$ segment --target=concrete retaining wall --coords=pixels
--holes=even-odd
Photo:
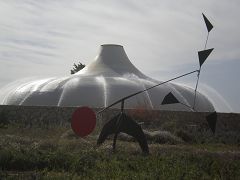
[[[240,114],[230,113],[218,113],[218,118],[215,136],[210,130],[205,117],[210,113],[204,112],[194,112],[172,111],[149,110],[137,109],[126,110],[126,113],[139,122],[143,122],[142,128],[152,131],[157,130],[166,130],[182,138],[187,142],[212,143],[240,144]],[[16,106],[0,105],[0,127],[3,127],[2,122],[6,121],[16,125],[18,127],[25,128],[38,127],[50,129],[52,128],[61,126],[70,128],[70,123],[72,114],[77,107],[62,107],[28,106]],[[119,109],[109,109],[100,114],[97,115],[97,125],[93,133],[94,134],[98,134],[103,125],[115,115],[119,113]],[[94,109],[95,113],[101,109]]]
[[[20,124],[26,127],[44,127],[65,126],[69,126],[72,114],[77,107],[62,107],[40,106],[16,106],[0,105],[0,113],[3,112],[7,118],[7,120],[13,123]],[[144,126],[152,129],[161,127],[167,124],[171,123],[177,126],[189,126],[193,128],[201,126],[202,127],[207,127],[207,123],[205,117],[210,113],[204,112],[194,112],[172,111],[149,110],[137,109],[131,110],[126,110],[127,113],[132,116],[135,120],[140,122],[144,122]],[[217,130],[226,131],[240,131],[240,114],[230,113],[218,113],[218,117]],[[97,125],[101,126],[120,111],[117,109],[110,109],[97,116]],[[96,112],[100,109],[94,109]]]

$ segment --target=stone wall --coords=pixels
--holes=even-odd
[[[44,127],[65,126],[69,126],[72,114],[77,107],[66,107],[44,106],[16,106],[0,105],[0,112],[4,112],[7,117],[8,121],[28,127]],[[130,110],[126,110],[127,113],[133,117],[136,121],[144,123],[144,127],[147,127],[152,129],[157,128],[163,126],[167,123],[174,123],[178,126],[182,126],[181,125],[194,127],[199,126],[207,126],[206,118],[204,117],[210,113],[204,112],[194,112],[172,111],[149,110],[137,109],[132,109]],[[228,130],[236,130],[240,131],[240,114],[232,113],[218,113],[218,118],[217,129],[221,129],[221,131]],[[104,112],[97,115],[97,125],[101,126],[120,111],[117,109],[109,109]],[[94,109],[95,113],[100,109]]]

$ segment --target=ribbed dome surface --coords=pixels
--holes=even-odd
[[[131,62],[127,56],[122,46],[110,44],[100,46],[100,51],[93,62],[77,73],[68,77],[46,79],[25,83],[12,90],[5,98],[3,104],[14,105],[34,105],[69,106],[79,106],[104,107],[125,96],[154,85],[159,82],[148,77],[138,70]],[[184,110],[188,111],[190,110],[181,104],[165,105],[161,105],[164,96],[171,92],[183,103],[184,103],[192,107],[194,95],[194,90],[186,87],[177,85],[172,83],[168,83],[150,90],[150,91],[143,93],[131,98],[125,102],[125,108],[146,108],[157,109],[180,110]],[[196,106],[196,111],[213,111],[214,108],[211,102],[202,94],[198,93],[197,97]]]

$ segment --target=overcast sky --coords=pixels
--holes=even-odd
[[[0,0],[0,88],[11,82],[25,78],[54,77],[68,76],[73,63],[81,62],[87,65],[93,60],[98,51],[101,44],[120,44],[124,46],[125,50],[133,64],[145,74],[159,80],[166,80],[179,74],[189,72],[198,68],[198,62],[197,51],[203,50],[207,35],[207,31],[201,15],[202,11],[215,26],[210,34],[207,48],[216,48],[203,65],[200,80],[199,89],[216,102],[218,111],[227,112],[240,112],[240,85],[239,81],[240,73],[240,35],[239,10],[240,0],[203,0],[199,1],[185,0],[175,0],[171,1],[165,0],[61,0]],[[194,88],[196,76],[176,82],[186,84]]]

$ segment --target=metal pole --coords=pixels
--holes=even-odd
[[[201,66],[198,71],[197,78],[197,80],[194,92],[194,101],[192,109],[195,110],[196,98],[198,85],[200,76]]]
[[[195,110],[190,106],[181,102],[179,102],[179,103],[188,108],[192,111],[195,112]]]
[[[121,113],[123,113],[124,109],[124,100],[122,100],[121,103]]]
[[[208,42],[209,32],[208,33],[207,38],[205,43],[204,50],[206,50],[207,42]]]
[[[195,110],[196,101],[197,91],[199,81],[201,69],[201,65],[198,71],[197,78],[197,80],[194,93],[194,97],[193,108],[191,109]],[[206,41],[204,46],[204,50],[206,50],[207,42],[208,42],[209,32],[208,32]]]

